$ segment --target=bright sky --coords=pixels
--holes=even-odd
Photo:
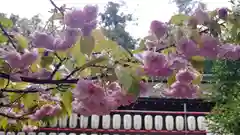
[[[134,16],[138,18],[138,26],[128,26],[128,31],[135,37],[142,37],[146,35],[148,31],[149,25],[151,20],[158,20],[167,21],[170,19],[171,15],[173,15],[176,10],[176,9],[175,5],[171,5],[168,0],[125,0],[128,7],[127,10],[134,13]],[[9,13],[7,14],[13,13],[18,14],[22,17],[30,17],[32,16],[40,13],[42,18],[47,19],[49,16],[48,10],[52,8],[52,6],[49,2],[49,0],[0,0],[1,6],[0,8],[0,12]],[[80,8],[87,4],[98,4],[100,8],[100,10],[103,10],[103,6],[110,0],[54,0],[57,5],[67,4],[67,7],[80,7]],[[208,9],[213,9],[219,7],[225,7],[230,5],[227,0],[202,0],[202,2],[206,3]]]

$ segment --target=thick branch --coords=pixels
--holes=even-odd
[[[20,77],[22,81],[22,82],[26,82],[34,84],[76,84],[79,79],[67,79],[69,80],[63,79],[58,80],[46,79],[39,79],[28,77]],[[5,73],[0,73],[0,78],[8,79],[9,77],[9,75]],[[87,78],[93,80],[98,79],[98,76],[95,76]]]
[[[5,92],[18,93],[32,93],[41,92],[37,89],[33,89],[35,88],[31,89],[20,90],[14,89],[0,89],[1,92]],[[45,89],[45,91],[48,91],[53,89],[55,88],[49,88]]]
[[[0,116],[6,117],[11,119],[18,120],[22,120],[27,119],[27,118],[20,116],[22,117],[10,116],[9,115],[2,113],[0,113]]]

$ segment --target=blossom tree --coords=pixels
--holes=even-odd
[[[104,115],[109,113],[120,106],[125,106],[135,102],[139,96],[147,92],[146,85],[148,81],[148,77],[154,76],[167,77],[169,87],[163,91],[167,97],[178,98],[197,98],[201,88],[197,85],[201,82],[204,59],[219,59],[238,60],[240,56],[240,47],[232,43],[225,43],[221,33],[225,23],[237,24],[235,16],[230,10],[223,8],[208,12],[198,8],[192,16],[182,15],[183,14],[174,15],[167,24],[157,20],[150,21],[150,34],[145,37],[140,43],[139,47],[135,50],[129,50],[120,46],[115,42],[105,37],[97,26],[98,7],[94,5],[87,5],[82,9],[68,9],[60,8],[51,0],[50,1],[55,8],[54,13],[60,20],[62,25],[60,32],[54,33],[42,30],[34,32],[29,36],[24,36],[19,32],[11,32],[12,23],[8,18],[0,17],[0,27],[1,31],[0,35],[1,47],[0,54],[1,58],[0,83],[0,94],[1,102],[0,106],[1,128],[11,130],[33,131],[45,123],[51,122],[54,118],[69,115],[73,112],[79,114],[88,116],[93,114],[100,115]]]

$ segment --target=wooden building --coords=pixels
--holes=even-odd
[[[137,102],[129,106],[121,107],[117,110],[113,111],[110,115],[101,116],[93,115],[89,117],[85,117],[80,115],[72,114],[72,116],[60,119],[54,124],[41,128],[37,131],[28,133],[21,132],[15,133],[11,132],[7,132],[6,135],[95,135],[99,134],[110,135],[112,134],[117,135],[133,135],[131,134],[144,135],[153,134],[160,135],[186,135],[184,134],[193,135],[209,135],[212,133],[207,133],[207,125],[205,121],[205,115],[209,113],[214,104],[210,102],[205,102],[199,99],[172,99],[150,98],[139,98]],[[0,135],[6,134],[2,132]]]

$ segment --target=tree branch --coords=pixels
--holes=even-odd
[[[0,89],[1,92],[5,92],[16,93],[32,93],[41,92],[37,89],[34,88],[32,89],[19,90],[13,89]],[[48,91],[53,89],[55,88],[49,88],[45,89],[45,91]]]
[[[56,9],[64,16],[64,12],[60,9],[62,8],[60,8],[55,4],[53,0],[49,0],[50,2],[54,7]]]
[[[20,120],[29,119],[21,116],[20,117],[18,116],[19,117],[11,116],[10,116],[6,114],[0,112],[0,116],[6,117],[12,119],[16,120]]]
[[[17,48],[13,41],[8,33],[4,28],[2,24],[0,22],[0,28],[3,33],[8,39],[9,41],[15,49]]]
[[[162,48],[161,48],[157,50],[156,51],[156,52],[160,52],[166,49],[173,47],[175,47],[175,44],[173,44],[166,47]]]
[[[62,79],[58,80],[46,79],[39,79],[28,77],[20,77],[22,81],[22,82],[26,82],[34,84],[76,84],[79,79]],[[5,73],[1,73],[0,71],[0,78],[8,79],[10,75]],[[94,76],[87,78],[93,80],[98,79],[98,76]]]
[[[49,79],[52,79],[56,73],[62,65],[63,63],[67,58],[62,59],[64,60],[59,59],[60,61],[56,66],[54,70],[50,76]]]

